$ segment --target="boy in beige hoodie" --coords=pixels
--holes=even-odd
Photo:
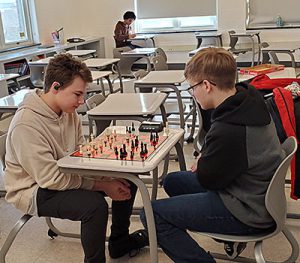
[[[83,104],[87,84],[92,81],[91,72],[84,63],[69,55],[61,54],[51,59],[46,71],[44,83],[44,91],[37,89],[27,95],[15,115],[9,128],[6,146],[5,186],[7,191],[6,200],[24,212],[33,215],[43,216],[81,221],[81,240],[85,256],[84,262],[94,263],[105,262],[105,241],[108,216],[108,206],[105,200],[106,195],[112,199],[112,220],[111,233],[109,241],[109,252],[112,258],[120,257],[135,249],[139,249],[147,244],[147,237],[144,230],[139,230],[129,236],[130,217],[137,187],[125,180],[105,177],[102,181],[82,177],[78,175],[61,173],[57,164],[57,160],[69,154],[78,148],[83,142],[80,120],[76,112],[76,108]]]

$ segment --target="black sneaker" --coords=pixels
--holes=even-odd
[[[143,229],[144,230],[138,230],[127,236],[122,237],[113,241],[109,240],[108,248],[110,257],[116,259],[114,258],[119,258],[129,253],[129,256],[132,257],[136,256],[140,251],[140,249],[144,247],[149,245],[149,240],[147,231]]]
[[[234,259],[239,256],[246,247],[247,243],[241,242],[225,242],[224,245],[224,249],[226,253],[228,258],[230,259]]]

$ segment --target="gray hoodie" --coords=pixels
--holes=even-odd
[[[61,191],[69,189],[92,189],[95,180],[81,177],[75,174],[67,174],[60,172],[57,164],[57,160],[71,153],[83,142],[83,138],[81,130],[81,122],[76,112],[72,113],[62,113],[59,117],[40,97],[43,91],[37,89],[27,95],[17,111],[10,125],[7,138],[5,162],[6,166],[4,178],[5,180],[5,187],[7,191],[6,200],[11,203],[19,209],[26,213],[37,214],[37,209],[35,200],[38,187]]]

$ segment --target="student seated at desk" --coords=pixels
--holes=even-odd
[[[115,27],[114,34],[115,44],[116,42],[116,48],[128,46],[132,49],[141,47],[140,46],[134,45],[129,41],[128,40],[136,37],[136,34],[131,33],[131,24],[135,21],[136,17],[136,16],[133,11],[128,11],[124,13],[123,17],[124,21],[118,21]]]
[[[175,172],[167,175],[163,182],[164,189],[170,198],[154,201],[152,205],[156,226],[158,242],[160,246],[169,257],[175,262],[215,262],[212,256],[208,253],[188,234],[187,230],[194,231],[238,235],[251,235],[273,227],[275,223],[265,207],[265,194],[274,173],[278,166],[285,156],[276,133],[275,127],[261,95],[252,87],[246,85],[242,86],[235,86],[236,70],[236,62],[232,55],[227,51],[221,48],[206,48],[198,52],[186,66],[185,77],[190,84],[189,88],[202,108],[206,110],[214,109],[211,120],[211,127],[207,133],[201,155],[197,163],[188,171]],[[224,247],[229,259],[234,259],[246,247],[245,243],[226,242]],[[144,225],[146,225],[144,213],[142,213],[141,218]]]
[[[60,172],[57,161],[61,158],[75,151],[84,141],[81,129],[81,123],[75,109],[83,104],[87,83],[92,82],[92,75],[86,64],[68,54],[61,54],[50,60],[45,76],[44,91],[37,89],[25,98],[12,120],[7,136],[5,180],[5,187],[7,191],[6,200],[14,205],[25,213],[34,215],[81,221],[81,240],[84,252],[84,263],[96,263],[105,262],[105,242],[108,217],[108,206],[104,196],[112,198],[112,222],[108,248],[111,257],[118,258],[133,250],[137,250],[149,243],[144,230],[139,230],[129,235],[130,216],[137,189],[135,185],[125,180],[106,177],[95,179],[88,178],[73,174],[67,174]]]

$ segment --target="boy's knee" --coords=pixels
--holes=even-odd
[[[90,192],[88,200],[86,203],[85,212],[85,216],[90,217],[98,217],[103,219],[104,218],[108,218],[108,205],[103,195],[97,192]]]
[[[165,178],[163,182],[163,187],[166,193],[167,193],[170,197],[176,188],[177,190],[178,180],[179,180],[178,176],[180,176],[179,172],[171,172],[173,173],[169,173]]]

